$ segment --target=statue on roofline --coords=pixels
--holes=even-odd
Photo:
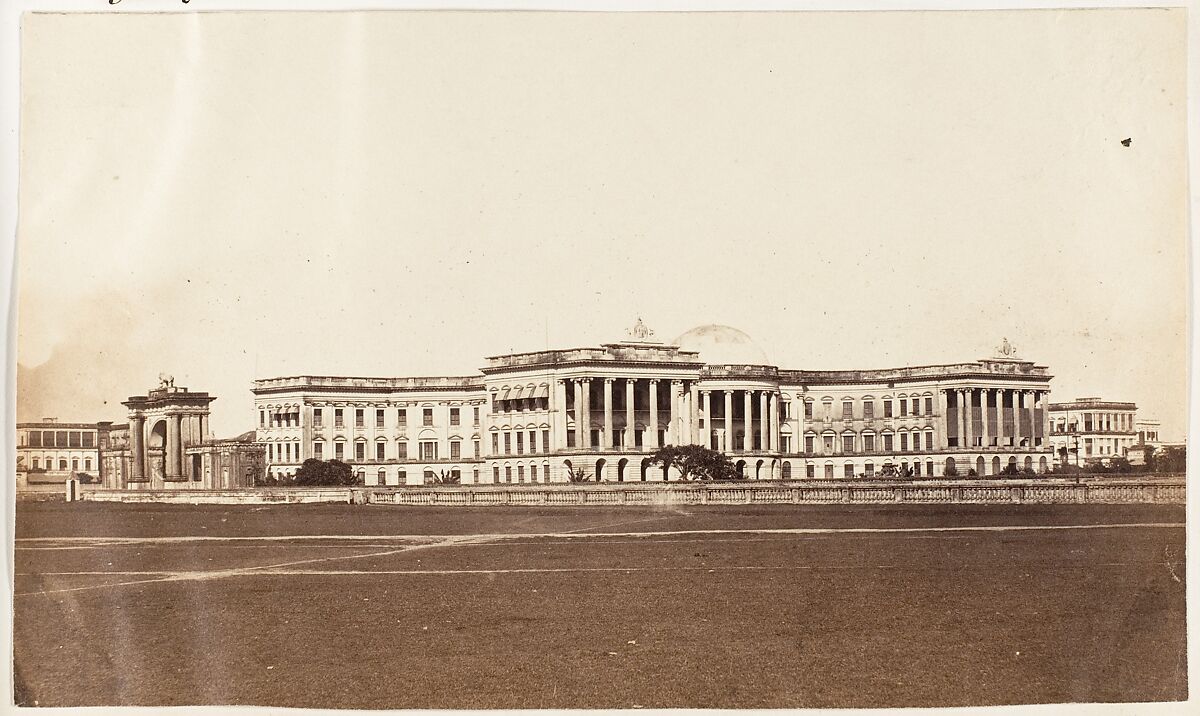
[[[654,331],[647,327],[639,315],[634,326],[627,330],[627,335],[636,340],[644,341],[654,336]]]

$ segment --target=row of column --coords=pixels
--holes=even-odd
[[[566,424],[566,384],[571,383],[576,410],[577,447],[611,449],[617,447],[614,426],[614,384],[617,378],[603,377],[603,422],[599,445],[592,445],[592,412],[590,383],[592,378],[584,377],[555,381],[555,403],[565,408],[557,412],[556,432],[565,444]],[[700,390],[694,382],[675,379],[670,382],[668,427],[676,444],[689,444],[701,442],[707,446],[713,433],[712,390]],[[740,449],[746,451],[753,450],[753,401],[756,394],[759,404],[760,433],[766,437],[763,449],[773,451],[779,450],[779,393],[767,390],[723,390],[725,399],[724,426],[727,443],[734,434],[733,400],[735,392],[743,392],[743,421],[744,432]],[[648,379],[648,416],[645,449],[659,448],[660,415],[658,379]],[[635,388],[638,378],[622,378],[625,392],[623,442],[625,446],[635,446]],[[723,449],[732,450],[738,446],[726,444]]]
[[[179,413],[167,413],[166,418],[166,435],[164,475],[165,479],[178,479],[184,476],[181,432],[183,414]],[[130,436],[130,447],[132,455],[131,477],[132,481],[142,481],[147,480],[145,434],[145,416],[130,416],[129,424]],[[201,416],[201,437],[206,433],[206,416]]]
[[[991,446],[991,437],[996,437],[1000,446],[1007,437],[1013,437],[1016,444],[1023,437],[1029,437],[1031,447],[1036,436],[1036,404],[1040,391],[1004,388],[953,388],[958,408],[956,431],[960,438],[960,447],[975,447],[975,438],[979,437],[983,447]],[[1004,418],[1004,395],[1012,392],[1013,416],[1013,435],[1007,435]],[[981,435],[975,436],[974,419],[973,400],[976,390],[980,393],[981,411]],[[993,430],[989,420],[988,407],[988,395],[995,392],[997,411],[997,420]],[[1021,416],[1022,411],[1028,414],[1029,426],[1028,434],[1023,434]],[[946,415],[946,394],[951,390],[942,390],[940,396],[942,415]],[[1048,417],[1047,411],[1043,410],[1043,437],[1048,431],[1046,424]],[[943,447],[948,447],[948,430],[943,430]]]

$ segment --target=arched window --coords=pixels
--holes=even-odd
[[[791,465],[790,461],[783,461],[781,469],[781,480],[791,480]]]
[[[385,469],[379,469],[377,473],[377,484],[382,485],[386,484],[386,473]]]
[[[59,470],[68,470],[67,466],[68,464],[66,458],[59,458]]]

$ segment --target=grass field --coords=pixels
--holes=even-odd
[[[231,704],[361,708],[858,707],[1171,700],[1186,699],[1183,506],[772,506],[670,509],[451,509],[332,505],[212,506],[32,503],[17,505],[14,607],[17,703],[40,706]]]

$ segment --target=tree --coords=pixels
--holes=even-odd
[[[1020,470],[1015,462],[1013,462],[1008,464],[1003,468],[999,474],[1003,476],[1016,476],[1020,474]]]
[[[461,475],[451,471],[443,469],[439,473],[435,474],[430,483],[436,485],[458,485],[461,481]]]
[[[336,459],[325,461],[309,458],[301,465],[291,483],[300,486],[346,486],[356,484],[356,480],[350,465]]]
[[[652,464],[667,468],[675,467],[679,472],[681,480],[695,479],[704,481],[740,479],[744,477],[738,472],[736,467],[724,453],[698,445],[673,446],[669,445],[658,449],[649,458]]]
[[[572,483],[579,483],[591,481],[591,477],[584,468],[568,464],[568,481]]]
[[[1182,473],[1186,471],[1186,447],[1165,447],[1161,453],[1154,456],[1153,470],[1157,473]]]

